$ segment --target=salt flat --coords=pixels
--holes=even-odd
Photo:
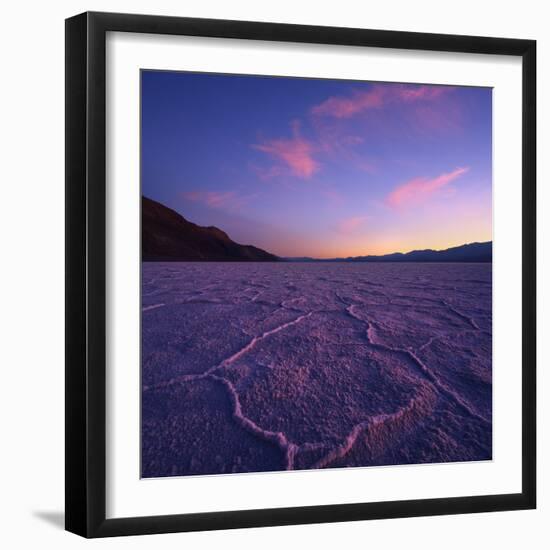
[[[331,263],[144,263],[142,270],[142,476],[147,477],[458,461],[491,460],[492,420],[492,301],[491,264]]]

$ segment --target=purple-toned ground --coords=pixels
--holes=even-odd
[[[486,460],[492,457],[492,301],[491,264],[316,263],[144,263],[142,273],[142,476],[149,477],[457,461]]]

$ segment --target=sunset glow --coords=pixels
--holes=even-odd
[[[486,88],[248,76],[235,76],[179,72],[143,71],[142,76],[142,194],[168,206],[195,224],[218,227],[238,243],[254,245],[282,257],[334,258],[430,248],[442,249],[471,242],[492,240],[492,143],[491,90]]]

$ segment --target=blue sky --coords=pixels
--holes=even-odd
[[[445,248],[467,242],[491,240],[491,89],[403,84],[154,71],[142,71],[142,193],[180,212],[185,218],[197,224],[219,226],[237,242],[256,245],[280,256],[332,257],[405,251],[417,248]]]

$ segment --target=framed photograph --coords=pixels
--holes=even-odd
[[[527,509],[535,508],[535,286],[535,90],[536,44],[528,40],[87,12],[66,20],[66,529],[86,537],[95,537]]]

